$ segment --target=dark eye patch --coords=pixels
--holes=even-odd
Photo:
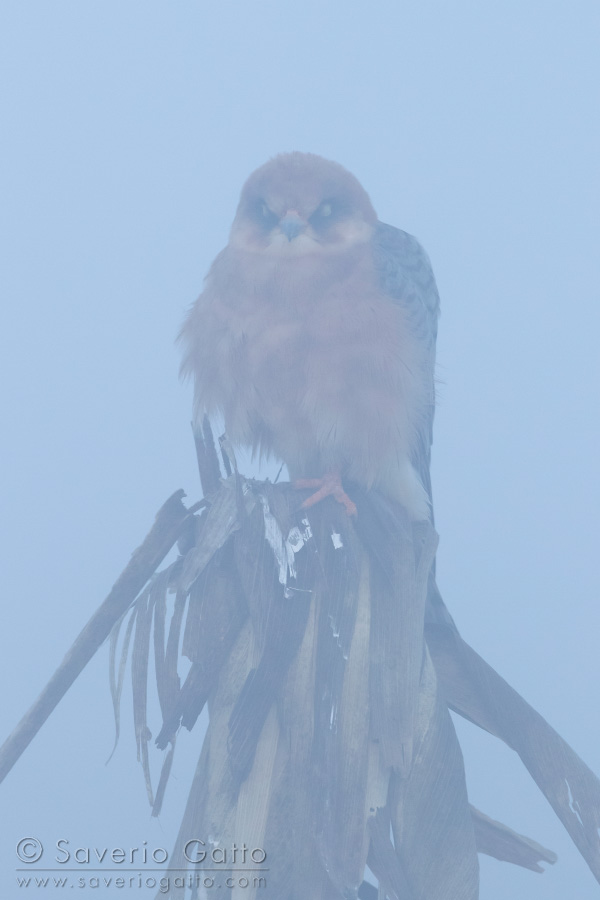
[[[340,219],[347,211],[346,205],[342,203],[334,198],[327,198],[321,202],[317,208],[310,217],[309,221],[313,228],[317,230],[322,230],[327,228],[332,224]]]
[[[279,219],[277,215],[271,210],[266,202],[262,199],[258,199],[255,203],[252,211],[253,217],[265,230],[269,231],[278,224]]]

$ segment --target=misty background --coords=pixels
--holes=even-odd
[[[434,433],[433,476],[440,588],[464,638],[546,718],[596,772],[600,772],[598,514],[600,503],[598,399],[599,266],[598,165],[599,6],[594,2],[460,2],[222,0],[218,3],[146,0],[5,0],[0,11],[1,139],[1,272],[2,518],[1,740],[15,726],[144,537],[160,504],[180,486],[194,503],[200,493],[190,427],[191,389],[180,384],[175,336],[215,254],[226,244],[241,185],[250,172],[277,152],[299,149],[341,162],[361,180],[381,219],[417,235],[431,257],[442,300],[438,353],[439,402]],[[106,646],[93,660],[1,787],[0,897],[17,897],[15,844],[25,835],[43,841],[49,866],[59,838],[75,847],[172,847],[202,740],[201,729],[181,734],[162,816],[151,821],[140,767],[136,762],[129,685],[124,688],[121,744],[106,767],[114,736]],[[483,811],[558,852],[560,860],[542,876],[481,856],[481,900],[592,900],[599,888],[553,812],[514,753],[489,735],[459,720],[470,798]],[[65,895],[47,887],[44,897]]]

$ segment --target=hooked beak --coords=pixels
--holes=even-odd
[[[306,229],[306,221],[294,210],[288,210],[285,215],[280,219],[279,226],[281,231],[287,238],[290,242]]]

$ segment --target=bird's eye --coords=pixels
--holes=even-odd
[[[341,209],[339,203],[331,199],[328,199],[321,202],[311,216],[309,221],[314,229],[318,231],[329,228],[339,217]]]
[[[278,219],[277,215],[273,212],[265,201],[261,199],[257,202],[253,213],[255,220],[259,222],[262,227],[269,230],[277,224]]]

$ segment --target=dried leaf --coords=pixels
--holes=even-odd
[[[167,594],[172,566],[154,577],[150,589],[152,594],[154,653],[157,690],[161,711],[164,716],[172,701],[172,697],[167,682],[165,660],[165,632],[167,605]]]
[[[439,696],[434,668],[426,651],[419,694],[419,705],[412,767],[406,780],[393,774],[390,789],[390,810],[395,845],[402,869],[415,896],[429,900],[445,900],[449,897],[458,900],[475,900],[478,896],[478,864],[473,825],[468,805],[462,756],[456,735],[447,708]]]
[[[145,780],[147,793],[150,805],[154,805],[148,754],[148,743],[151,738],[151,733],[147,725],[147,682],[152,610],[150,603],[151,593],[148,589],[136,602],[137,610],[135,634],[132,655],[132,683],[134,724],[138,759],[142,764]]]
[[[426,635],[446,702],[452,709],[501,739],[516,751],[561,820],[598,881],[600,881],[600,781],[569,746],[539,714],[451,629],[445,626],[428,625]]]
[[[167,753],[164,759],[152,810],[152,817],[158,817],[161,811],[165,793],[173,762],[175,749],[175,738],[173,738],[171,747]]]
[[[111,759],[117,747],[120,735],[120,705],[131,636],[137,613],[137,606],[134,605],[133,609],[126,612],[115,626],[110,636],[109,671],[109,678],[115,725],[115,738],[113,747],[107,762]],[[122,646],[118,674],[115,673],[116,653],[119,633],[122,623],[127,615],[129,611],[130,615]]]
[[[526,836],[518,834],[507,826],[487,816],[471,805],[471,813],[474,825],[476,842],[478,852],[541,873],[545,871],[538,863],[542,861],[552,864],[556,862],[557,858],[556,854]]]

